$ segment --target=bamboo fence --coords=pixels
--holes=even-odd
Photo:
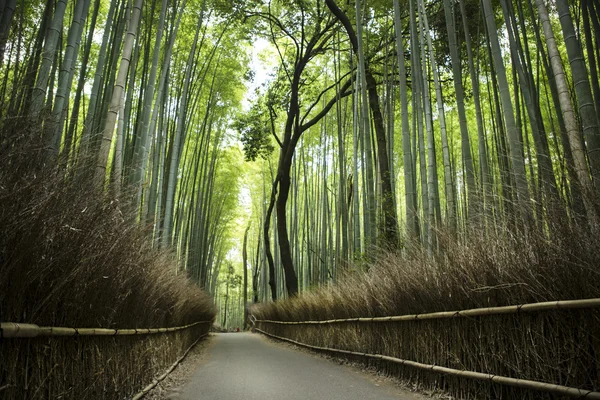
[[[339,319],[304,321],[288,321],[258,320],[252,316],[251,321],[256,322],[285,325],[301,325],[328,324],[352,322],[368,323],[385,322],[393,322],[436,319],[484,316],[506,314],[515,314],[523,312],[534,312],[558,310],[590,308],[600,308],[600,298],[594,298],[593,299],[571,300],[542,302],[508,306],[479,308],[457,311],[451,311],[394,316],[376,317],[366,317]]]
[[[0,363],[0,380],[7,385],[0,385],[0,398],[15,399],[25,398],[35,399],[61,397],[68,398],[141,398],[168,376],[202,338],[207,337],[212,320],[174,327],[119,329],[51,327],[8,322],[0,323],[0,344],[4,341],[3,350],[9,364]],[[138,393],[131,395],[139,390],[152,376],[156,377]],[[77,351],[77,357],[67,356],[69,349]],[[72,377],[74,370],[81,374],[81,380]],[[87,339],[83,342],[72,340],[81,336]]]
[[[590,299],[541,302],[508,306],[479,308],[464,310],[380,317],[331,319],[327,320],[285,321],[262,320],[250,317],[255,330],[268,336],[310,349],[385,361],[414,368],[440,373],[447,375],[491,382],[504,385],[564,396],[600,400],[600,392],[588,390],[533,380],[521,379],[498,375],[444,367],[437,365],[429,364],[378,354],[373,354],[312,345],[270,333],[258,328],[260,323],[278,325],[326,325],[348,323],[369,323],[402,322],[426,320],[464,318],[537,312],[563,310],[600,308],[600,297]]]
[[[260,329],[254,328],[258,331],[266,335],[274,338],[292,343],[299,346],[315,350],[331,352],[375,359],[432,371],[455,376],[488,381],[501,384],[551,393],[565,396],[589,399],[594,400],[600,400],[600,392],[585,390],[559,385],[529,380],[508,377],[471,371],[460,370],[416,362],[378,354],[373,354],[357,352],[310,345],[268,333]]]
[[[163,333],[179,331],[203,324],[212,323],[212,321],[201,321],[183,326],[164,328],[151,328],[117,329],[95,328],[50,327],[40,326],[33,324],[11,323],[12,322],[0,323],[0,339],[19,338],[52,337],[61,336],[59,337],[92,336],[120,336],[143,335]]]
[[[156,378],[148,385],[141,391],[133,396],[131,400],[139,400],[145,396],[149,392],[154,388],[172,372],[183,360],[188,354],[191,350],[200,340],[209,335],[206,333],[198,338],[184,353],[184,354],[175,361],[167,370],[167,371],[160,376]]]

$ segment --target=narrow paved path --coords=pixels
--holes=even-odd
[[[205,360],[196,371],[190,381],[175,398],[189,400],[306,400],[315,399],[338,400],[417,400],[426,398],[409,392],[405,392],[388,383],[376,382],[373,376],[361,373],[353,369],[304,352],[298,351],[270,341],[259,334],[244,333],[216,334],[206,354]]]

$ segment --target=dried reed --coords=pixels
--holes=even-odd
[[[136,215],[128,211],[125,203],[93,186],[78,169],[60,165],[62,160],[48,159],[44,148],[37,145],[39,133],[21,120],[21,125],[5,126],[0,136],[0,321],[35,324],[43,326],[92,327],[112,329],[127,328],[160,328],[178,326],[214,319],[215,311],[211,298],[183,276],[177,276],[174,258],[169,253],[152,248],[143,225],[134,223]],[[171,363],[200,336],[208,331],[209,323],[183,330],[155,335],[8,339],[0,341],[0,396],[4,399],[91,398],[120,399],[138,391]],[[124,191],[121,199],[129,197]]]
[[[443,250],[432,257],[415,247],[400,254],[383,254],[372,264],[368,273],[350,273],[337,284],[315,290],[293,299],[260,305],[251,310],[257,320],[302,321],[381,317],[397,315],[419,314],[561,300],[600,298],[600,255],[597,251],[599,239],[582,227],[560,223],[548,224],[544,233],[522,232],[500,227],[486,235],[470,234],[468,242],[449,235],[440,235]],[[528,313],[471,316],[462,318],[385,321],[374,323],[351,322],[332,324],[281,325],[256,322],[257,326],[268,333],[311,345],[362,353],[379,354],[419,363],[554,384],[592,391],[600,391],[600,309],[550,310]],[[539,399],[560,398],[555,395],[441,374],[381,360],[358,360],[427,388],[444,390],[459,398],[496,399]]]

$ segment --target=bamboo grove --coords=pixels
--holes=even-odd
[[[443,251],[437,237],[441,231],[467,239],[507,225],[515,230],[543,232],[556,219],[587,226],[591,234],[597,234],[600,167],[600,2],[596,0],[362,0],[271,0],[69,0],[0,0],[0,122],[3,128],[2,146],[12,146],[11,129],[24,122],[35,126],[44,150],[46,168],[57,165],[67,171],[64,178],[102,187],[103,194],[133,210],[157,248],[175,248],[183,272],[214,295],[226,314],[234,303],[236,326],[241,321],[243,304],[296,295],[300,291],[334,281],[352,265],[366,268],[375,253],[421,246],[431,254]],[[274,66],[265,81],[257,83],[256,93],[245,93],[256,72],[249,68],[253,43],[260,38],[269,44],[263,55]],[[243,193],[251,200],[246,214],[240,211]],[[244,260],[231,260],[236,248]]]
[[[156,247],[176,247],[182,271],[208,291],[216,289],[219,266],[227,249],[229,239],[226,235],[237,199],[237,181],[239,174],[239,150],[231,146],[231,134],[227,132],[228,121],[238,108],[243,87],[244,54],[236,52],[236,43],[241,35],[232,18],[203,1],[152,1],[52,0],[43,2],[11,0],[0,4],[2,33],[0,108],[6,133],[2,145],[15,143],[10,131],[22,120],[37,126],[44,147],[47,169],[57,164],[69,171],[65,179],[80,180],[81,185],[103,185],[106,195],[137,211],[137,222],[152,235]]]
[[[240,9],[274,48],[272,56],[278,65],[270,83],[264,86],[240,125],[247,160],[264,160],[262,184],[253,191],[260,197],[255,204],[254,247],[249,262],[261,300],[275,299],[335,280],[350,265],[368,267],[374,254],[420,246],[433,255],[444,251],[437,237],[441,232],[466,239],[502,228],[551,236],[550,224],[567,221],[596,233],[598,220],[597,151],[600,86],[598,79],[600,2],[588,0],[582,2],[529,0],[358,1],[272,2],[240,5]]]

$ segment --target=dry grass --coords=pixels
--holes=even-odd
[[[339,284],[306,293],[295,299],[259,305],[251,311],[259,319],[291,321],[412,314],[548,301],[600,297],[600,254],[597,250],[599,239],[582,228],[558,223],[547,226],[544,234],[516,232],[500,227],[484,237],[480,232],[473,232],[466,241],[457,240],[448,235],[441,235],[443,251],[432,257],[417,249],[400,254],[381,255],[368,272],[349,274]],[[529,314],[374,324],[290,325],[261,324],[262,330],[312,345],[382,354],[429,364],[547,382],[600,391],[600,310],[578,310],[574,311],[552,311]],[[377,363],[379,368],[432,389],[441,388],[460,398],[531,398],[554,398],[548,395],[448,377],[393,365]]]
[[[51,163],[42,164],[44,149],[36,146],[35,131],[24,127],[17,132],[6,127],[0,140],[0,320],[8,322],[21,322],[49,326],[123,328],[153,328],[185,325],[194,322],[214,319],[215,311],[211,298],[183,276],[175,276],[176,267],[172,255],[152,248],[142,227],[131,222],[135,219],[118,200],[104,195],[87,180],[74,178],[75,174],[67,168],[57,168]],[[152,379],[154,373],[161,372],[209,326],[204,325],[178,333],[138,337],[13,340],[0,341],[0,387],[6,387],[0,394],[1,398],[122,398],[138,390]]]

